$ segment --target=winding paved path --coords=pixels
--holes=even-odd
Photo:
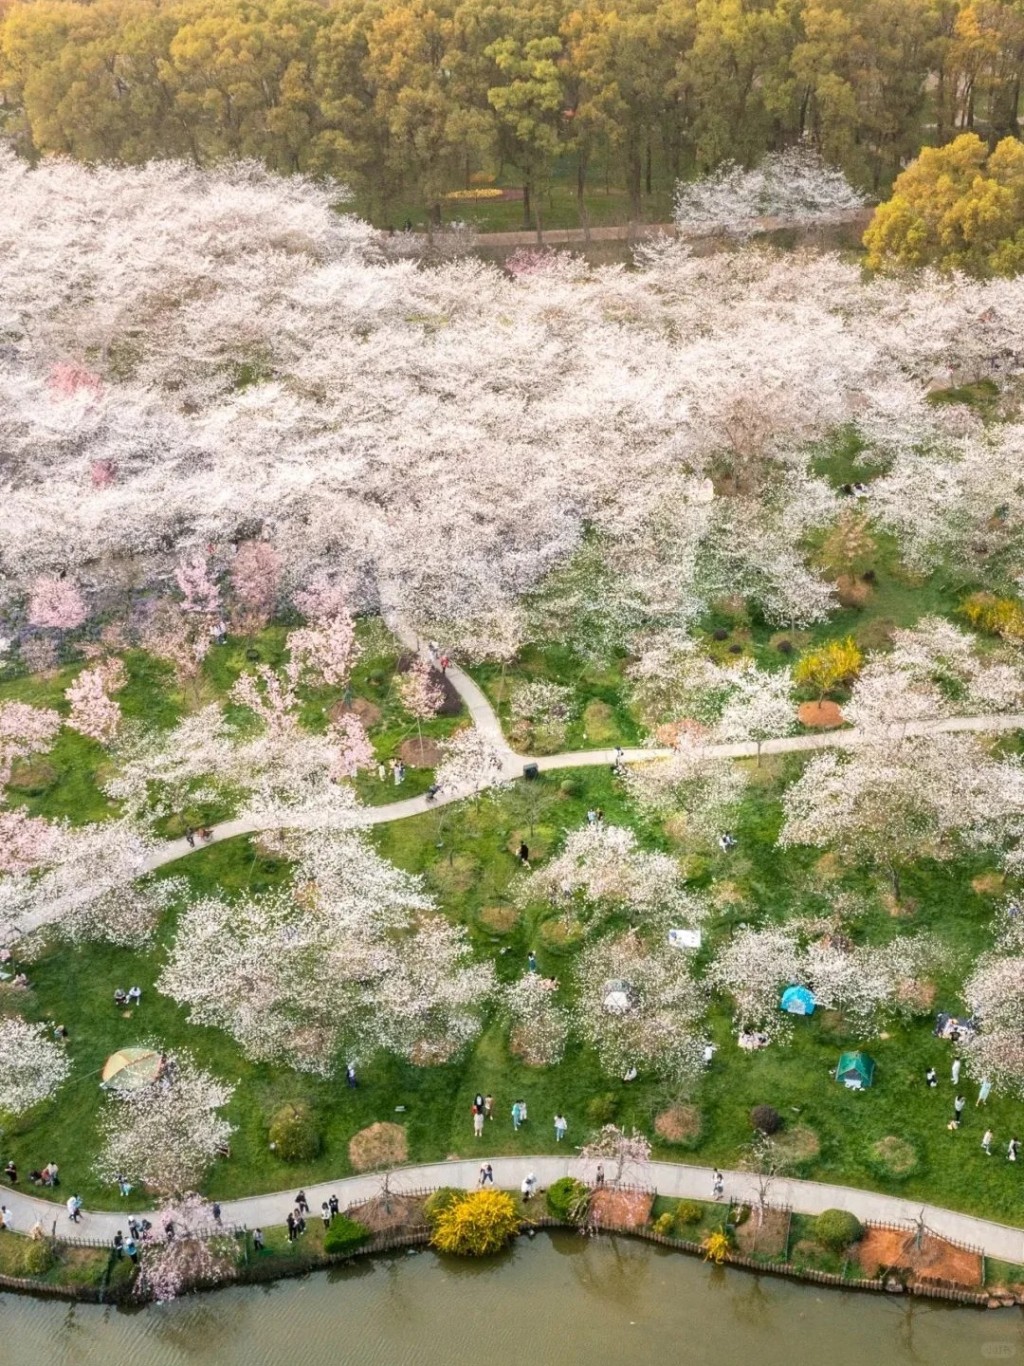
[[[848,1209],[863,1221],[912,1224],[922,1215],[928,1228],[941,1236],[982,1249],[985,1255],[1016,1263],[1024,1263],[1024,1230],[929,1205],[868,1191],[795,1179],[776,1179],[767,1195],[772,1204],[784,1204],[801,1214],[816,1214],[830,1208]],[[468,1189],[477,1186],[480,1163],[491,1161],[496,1186],[517,1190],[526,1173],[535,1173],[542,1189],[563,1175],[588,1175],[578,1158],[567,1153],[565,1157],[552,1155],[489,1157],[483,1151],[481,1157],[404,1168],[395,1173],[391,1189],[396,1192],[450,1185]],[[58,1233],[98,1240],[110,1240],[118,1229],[125,1230],[127,1214],[142,1211],[127,1200],[122,1212],[83,1211],[80,1224],[72,1226],[63,1207],[8,1187],[0,1187],[0,1200],[12,1211],[16,1231],[27,1232],[38,1218],[48,1233],[56,1218]],[[663,1195],[709,1201],[712,1187],[712,1168],[653,1161],[644,1176]],[[224,1223],[264,1228],[282,1224],[294,1203],[295,1190],[291,1190],[222,1203],[222,1218]],[[305,1187],[312,1217],[316,1217],[322,1202],[336,1193],[343,1209],[366,1200],[379,1193],[379,1177],[369,1174]],[[724,1172],[726,1199],[757,1200],[756,1180],[744,1172]]]

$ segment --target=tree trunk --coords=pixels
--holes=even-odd
[[[650,134],[648,134],[646,147],[645,162],[645,189],[648,196],[652,195],[652,148]]]
[[[530,205],[531,197],[529,180],[523,186],[523,198],[524,212],[523,219],[525,229],[529,230],[531,226],[531,209]]]

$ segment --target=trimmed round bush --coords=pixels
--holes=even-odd
[[[575,797],[580,795],[582,791],[582,786],[578,779],[563,779],[559,785],[559,790],[562,795],[568,797]]]
[[[18,1273],[24,1276],[40,1276],[46,1273],[52,1265],[54,1260],[54,1254],[51,1244],[43,1238],[39,1240],[22,1240],[24,1245],[20,1250],[18,1260]]]
[[[681,1200],[675,1211],[674,1220],[677,1225],[683,1227],[693,1226],[700,1223],[703,1216],[703,1206],[698,1202],[687,1200]]]
[[[576,1178],[565,1176],[553,1182],[546,1192],[546,1202],[549,1213],[554,1217],[569,1223],[580,1223],[583,1206],[587,1196],[587,1186]]]
[[[366,1242],[370,1235],[370,1230],[362,1224],[344,1215],[337,1215],[333,1220],[324,1237],[324,1250],[329,1255],[343,1255],[352,1252]]]
[[[322,1141],[320,1129],[311,1107],[306,1102],[292,1102],[281,1107],[272,1118],[269,1128],[269,1140],[277,1156],[288,1162],[309,1161],[319,1153]]]
[[[859,1240],[863,1235],[863,1228],[856,1216],[846,1210],[830,1209],[817,1216],[814,1222],[814,1238],[822,1247],[835,1252],[840,1252],[850,1244]]]
[[[750,1121],[752,1126],[760,1132],[769,1135],[778,1132],[782,1125],[781,1117],[775,1108],[769,1105],[757,1105],[750,1111]]]
[[[425,1202],[424,1207],[424,1213],[427,1221],[431,1226],[435,1226],[441,1214],[465,1198],[466,1192],[458,1188],[442,1187],[431,1193]]]

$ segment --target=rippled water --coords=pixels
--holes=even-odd
[[[690,1366],[780,1366],[824,1362],[831,1366],[922,1366],[1024,1360],[1024,1319],[1018,1310],[987,1313],[926,1302],[837,1293],[708,1266],[697,1260],[634,1241],[557,1235],[524,1241],[508,1256],[482,1265],[442,1261],[428,1253],[362,1262],[353,1268],[262,1288],[235,1289],[131,1313],[0,1295],[0,1363],[4,1366],[187,1366],[205,1362],[225,1366],[450,1366],[476,1366],[485,1360],[520,1366],[617,1366],[632,1362],[683,1362]]]

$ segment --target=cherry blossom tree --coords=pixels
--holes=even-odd
[[[109,694],[122,688],[128,679],[120,659],[112,658],[90,669],[83,670],[65,692],[65,698],[72,705],[67,724],[84,735],[106,744],[115,736],[121,721],[121,707]]]
[[[341,588],[319,579],[295,597],[296,604],[309,620],[310,625],[289,632],[286,643],[290,654],[289,673],[293,683],[302,680],[314,686],[322,685],[343,686],[361,652],[357,641],[348,598]]]
[[[0,702],[0,789],[6,786],[10,778],[14,762],[35,753],[46,752],[51,748],[61,726],[61,715],[51,709],[35,707],[18,701]]]
[[[234,1127],[218,1113],[230,1100],[235,1088],[217,1079],[197,1065],[187,1053],[163,1054],[160,1077],[144,1088],[130,1091],[111,1090],[99,1120],[101,1147],[94,1166],[100,1179],[113,1182],[122,1177],[164,1195],[179,1196],[192,1188],[226,1146]]]
[[[400,675],[397,681],[397,689],[403,706],[416,720],[419,739],[422,745],[422,722],[437,714],[444,702],[444,691],[434,680],[434,672],[424,658],[417,657],[404,674]]]
[[[0,1016],[0,1116],[14,1117],[51,1097],[67,1079],[71,1071],[71,1063],[64,1050],[53,1041],[44,1025],[29,1023],[16,1016]]]
[[[49,860],[54,834],[53,827],[45,819],[29,815],[22,810],[0,810],[0,873],[24,873],[37,868]]]
[[[969,1069],[976,1078],[989,1078],[995,1085],[1019,1097],[1024,1097],[1024,955],[990,953],[980,959],[963,987],[963,997],[978,1024],[978,1031],[963,1042]]]
[[[197,698],[202,665],[212,643],[207,619],[195,613],[187,613],[181,604],[165,599],[157,603],[146,619],[140,631],[140,644],[152,654],[170,664],[174,669],[178,683],[191,697]]]
[[[736,1009],[734,1024],[740,1032],[759,1031],[770,1036],[779,1034],[785,1021],[779,1010],[781,991],[788,985],[799,983],[803,969],[799,947],[794,936],[781,927],[758,929],[743,926],[718,951],[707,973],[707,980],[712,987],[729,992]]]
[[[234,603],[232,622],[242,634],[253,635],[267,624],[276,605],[281,571],[281,558],[274,546],[265,540],[251,540],[240,543],[230,564],[229,576]]]
[[[620,1077],[635,1069],[645,1069],[676,1082],[694,1079],[703,1066],[703,1048],[699,1027],[705,1004],[704,990],[694,978],[685,955],[667,945],[667,938],[658,944],[646,944],[635,932],[603,938],[588,945],[580,956],[576,971],[576,997],[572,1013],[574,1033],[597,1050],[604,1070]]]
[[[254,672],[242,673],[231,689],[232,700],[248,708],[260,719],[270,735],[276,738],[294,733],[298,724],[295,715],[298,700],[292,686],[267,665],[259,665]]]
[[[74,630],[83,624],[88,616],[88,609],[79,588],[73,580],[42,574],[32,585],[28,608],[28,620],[32,626],[63,631]]]
[[[562,1060],[568,1032],[568,1020],[564,1011],[555,1001],[556,983],[535,973],[527,973],[502,989],[501,1003],[510,1025],[510,1050],[529,1066],[553,1066]]]
[[[219,613],[221,606],[221,595],[212,573],[209,554],[195,549],[179,561],[175,569],[175,580],[182,595],[181,611],[209,617]]]
[[[374,748],[359,717],[349,712],[341,715],[329,730],[329,736],[337,747],[330,771],[331,778],[335,781],[355,777],[359,770],[372,767],[376,761]]]
[[[767,154],[755,169],[747,170],[730,161],[722,162],[715,171],[701,179],[677,184],[674,219],[681,234],[692,235],[727,232],[743,237],[758,230],[763,219],[781,219],[787,222],[808,223],[846,216],[863,207],[865,200],[846,180],[841,171],[827,165],[810,145],[802,145]]]
[[[174,1300],[187,1291],[202,1285],[221,1285],[236,1274],[238,1249],[231,1238],[217,1235],[211,1207],[201,1196],[184,1194],[161,1206],[153,1215],[150,1228],[140,1246],[139,1273],[135,1288],[137,1295],[163,1303]]]
[[[667,925],[684,921],[689,925],[700,924],[708,913],[703,901],[684,887],[680,866],[670,855],[642,850],[632,829],[594,821],[568,834],[562,851],[521,883],[516,894],[525,905],[543,899],[589,920],[623,912],[644,921],[654,920]]]
[[[730,760],[724,760],[708,750],[705,730],[679,726],[676,730],[674,750],[669,759],[657,759],[629,766],[625,776],[625,784],[630,795],[642,809],[660,816],[684,816],[687,834],[707,840],[729,826],[731,816],[742,797],[748,778],[743,769]]]
[[[716,737],[723,742],[750,741],[756,742],[758,766],[761,758],[761,746],[765,740],[790,733],[795,729],[796,715],[791,693],[791,680],[787,671],[768,671],[749,663],[730,673],[732,688],[719,715],[716,728]]]
[[[592,1165],[611,1166],[610,1176],[612,1184],[620,1186],[627,1176],[637,1179],[645,1177],[651,1156],[651,1145],[646,1136],[634,1128],[629,1130],[614,1124],[609,1124],[602,1127],[594,1137],[580,1149],[580,1160],[588,1167]]]
[[[436,770],[435,781],[444,793],[456,793],[466,796],[477,794],[502,780],[504,757],[502,752],[478,727],[470,726],[457,731],[442,744],[443,757]]]

